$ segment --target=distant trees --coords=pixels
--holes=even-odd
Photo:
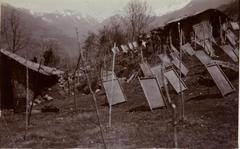
[[[88,33],[88,36],[84,42],[84,47],[83,47],[85,51],[84,50],[84,55],[87,61],[88,60],[94,60],[91,58],[96,57],[97,57],[98,51],[97,47],[98,41],[97,43],[98,38],[96,34],[94,33]]]
[[[43,41],[42,44],[42,50],[44,51],[43,53],[43,57],[44,61],[43,64],[47,66],[55,66],[59,63],[60,59],[58,55],[56,53],[58,52],[56,52],[59,48],[59,46],[57,40],[53,39],[47,39]]]
[[[111,50],[116,42],[116,46],[120,47],[120,45],[125,44],[130,41],[135,41],[138,35],[148,30],[152,21],[155,19],[152,17],[152,13],[151,8],[146,2],[137,0],[130,0],[125,9],[123,16],[117,16],[112,17],[109,23],[95,33],[89,33],[87,37],[84,41],[82,45],[84,51],[84,55],[88,61],[93,64],[97,64],[101,67],[100,65],[107,66],[112,62],[112,52]]]
[[[130,39],[133,40],[142,32],[146,30],[149,26],[152,21],[153,21],[153,17],[151,16],[152,12],[151,8],[146,1],[132,0],[130,0],[125,9],[125,13],[123,17],[124,19],[124,21],[128,28],[128,30],[130,34]]]
[[[47,49],[49,50],[44,51],[43,55],[44,61],[44,65],[46,65],[46,66],[50,63],[53,58],[53,54],[52,49]]]
[[[118,45],[122,44],[125,40],[126,35],[125,35],[120,26],[116,23],[112,23],[111,25],[105,26],[96,33],[89,33],[83,44],[83,49],[85,50],[85,54],[83,55],[87,56],[87,59],[90,59],[95,58],[99,56],[103,56],[108,54],[110,52],[115,42]],[[87,51],[87,55],[86,53]]]
[[[20,11],[14,8],[9,7],[11,6],[5,6],[9,8],[6,9],[2,8],[3,9],[2,18],[2,33],[4,40],[7,44],[8,49],[13,52],[15,52],[19,50],[24,48],[27,44],[29,40],[25,30],[24,27],[24,23],[21,17]]]
[[[111,64],[111,61],[112,53],[111,49],[115,42],[118,46],[119,45],[123,43],[125,39],[125,34],[121,29],[120,25],[116,23],[113,22],[109,25],[102,27],[97,33],[93,33],[89,32],[87,37],[84,41],[82,45],[82,53],[86,62],[87,65],[93,68],[98,72],[101,70],[102,66],[106,65],[106,62]],[[80,63],[80,59],[78,59],[78,63]]]
[[[111,29],[111,33],[110,37],[112,40],[112,46],[115,42],[118,46],[119,45],[125,42],[126,41],[125,37],[126,39],[126,36],[121,27],[117,22],[113,22],[110,29]]]

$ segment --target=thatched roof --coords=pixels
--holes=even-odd
[[[23,65],[28,68],[32,70],[42,74],[45,75],[49,76],[54,75],[59,75],[65,73],[62,71],[58,70],[55,68],[48,67],[43,65],[40,66],[40,64],[36,63],[33,62],[25,59],[20,56],[10,52],[4,49],[0,49],[0,53],[6,56],[22,65]]]

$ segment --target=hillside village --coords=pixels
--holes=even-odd
[[[134,0],[130,0],[123,16],[115,15],[105,20],[100,23],[92,17],[85,18],[80,14],[70,11],[58,13],[35,13],[23,8],[16,8],[8,4],[1,4],[0,77],[0,147],[9,148],[129,148],[238,148],[239,56],[239,12],[239,0],[228,2],[224,0],[219,1],[215,0],[210,4],[206,1],[193,0],[185,7],[162,16],[155,16],[151,14],[147,3]],[[139,12],[133,13],[137,7]]]

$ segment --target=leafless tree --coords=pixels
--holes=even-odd
[[[20,12],[14,8],[6,8],[3,14],[2,27],[3,30],[2,31],[4,40],[7,44],[8,49],[12,51],[13,52],[15,52],[19,50],[24,48],[27,44],[29,40],[24,29],[24,24],[22,18],[21,20]]]
[[[113,46],[115,42],[118,46],[119,45],[123,43],[127,41],[123,41],[125,40],[125,35],[120,25],[116,22],[112,22],[110,28],[111,33],[110,35],[112,40],[111,45],[112,46]]]
[[[124,20],[124,21],[128,27],[128,31],[130,32],[130,39],[133,40],[137,37],[136,36],[143,32],[148,28],[150,24],[153,20],[152,14],[152,10],[151,8],[146,1],[132,0],[130,0],[125,9]]]

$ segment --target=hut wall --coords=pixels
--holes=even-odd
[[[1,109],[6,109],[13,108],[14,106],[14,105],[13,90],[12,85],[10,73],[11,75],[11,73],[9,69],[9,65],[4,63],[3,64],[5,57],[1,56],[0,57],[0,77],[1,75],[0,79],[1,99],[0,103],[1,101]]]

